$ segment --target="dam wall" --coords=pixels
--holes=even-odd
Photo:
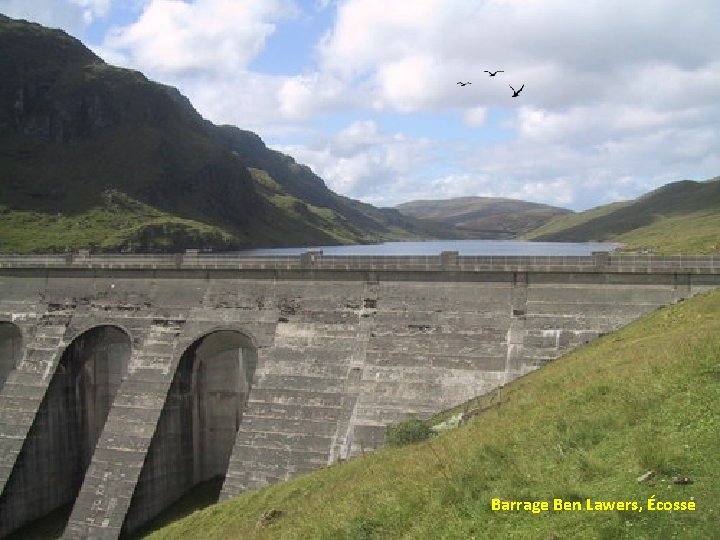
[[[658,308],[720,285],[720,258],[616,257],[602,252],[591,257],[461,257],[453,251],[430,257],[326,257],[319,251],[295,257],[232,257],[191,252],[181,255],[0,257],[0,401],[0,537],[64,504],[73,507],[65,538],[114,538],[136,529],[199,482],[223,476],[222,499],[374,450],[382,445],[385,426],[411,416],[425,417],[503,385],[570,350]]]

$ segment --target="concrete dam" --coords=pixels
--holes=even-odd
[[[175,255],[114,255],[0,256],[0,538],[59,507],[73,506],[63,538],[116,538],[136,530],[196,484],[222,476],[221,500],[376,449],[383,443],[385,425],[412,416],[426,417],[500,386],[609,331],[615,330],[648,312],[720,285],[720,258],[632,256],[599,253],[586,257],[466,257],[454,252],[418,257],[330,257],[311,251],[292,257],[249,257],[188,253]]]

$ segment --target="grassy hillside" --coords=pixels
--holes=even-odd
[[[547,205],[509,199],[488,197],[461,197],[444,200],[419,200],[401,204],[396,207],[403,214],[418,218],[437,221],[455,228],[459,234],[466,238],[490,239],[513,238],[539,227],[555,217],[573,213],[569,210]]]
[[[636,539],[674,538],[715,539],[720,511],[720,408],[720,290],[656,312],[590,344],[507,386],[494,400],[493,406],[460,428],[408,448],[388,449],[206,508],[153,534],[150,538],[348,539],[502,538],[535,539],[563,538]],[[637,501],[644,510],[515,512],[491,511],[492,498],[553,502],[554,497],[586,506],[586,501]],[[657,501],[695,501],[695,512],[651,512],[646,503],[652,496]],[[284,512],[266,527],[256,528],[258,517],[272,509]],[[640,483],[636,478],[652,469],[655,477]],[[681,485],[674,483],[674,477],[688,477],[692,483]]]
[[[241,243],[237,237],[217,227],[191,220],[179,218],[139,202],[119,192],[108,192],[101,203],[87,210],[70,215],[13,210],[0,204],[0,253],[64,252],[73,247],[86,247],[98,251],[137,251],[148,252],[191,247],[219,250],[237,249]]]
[[[695,254],[720,255],[720,209],[689,213],[685,215],[672,215],[658,220],[647,226],[617,236],[613,239],[624,244],[624,250],[633,251],[644,249],[649,249],[656,253],[669,254]]]
[[[523,235],[525,239],[534,239],[545,238],[585,224],[590,221],[603,217],[630,204],[632,201],[622,201],[593,208],[583,212],[557,216],[542,226]]]
[[[628,250],[649,249],[657,253],[674,254],[689,253],[720,254],[720,177],[703,182],[683,181],[669,184],[634,200],[604,206],[570,216],[562,216],[554,219],[542,227],[525,235],[524,239],[549,241],[617,241],[625,243]]]
[[[311,170],[285,155],[267,148],[257,135],[231,126],[217,126],[202,118],[176,89],[150,81],[139,72],[110,66],[65,32],[0,16],[0,160],[0,203],[6,209],[0,216],[0,248],[23,252],[48,249],[127,246],[134,251],[142,248],[143,242],[124,242],[129,232],[116,230],[140,218],[141,236],[155,249],[177,250],[187,247],[250,247],[350,243],[435,235],[426,224],[401,216],[397,211],[378,209],[334,194]],[[111,190],[156,212],[149,221],[125,204],[109,209],[103,195]],[[249,169],[262,171],[275,182],[271,192]],[[113,216],[101,217],[108,210]]]

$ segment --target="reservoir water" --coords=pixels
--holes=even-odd
[[[238,252],[242,255],[297,255],[308,250],[322,250],[324,255],[398,256],[407,255],[437,255],[444,251],[457,251],[462,256],[496,255],[513,256],[584,256],[596,251],[612,251],[621,245],[616,243],[532,242],[508,240],[430,240],[428,241],[408,241],[371,244],[283,248],[268,248],[247,250]]]

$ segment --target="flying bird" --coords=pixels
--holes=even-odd
[[[497,73],[504,72],[503,70],[500,70],[493,72],[486,70],[484,70],[484,72],[489,74],[489,76],[493,77],[497,75]]]
[[[524,86],[524,82],[523,84],[517,92],[511,85],[509,85],[513,92],[512,98],[513,97],[518,97],[520,93],[523,90]]]
[[[457,82],[458,85],[465,86],[473,83],[469,82]]]

